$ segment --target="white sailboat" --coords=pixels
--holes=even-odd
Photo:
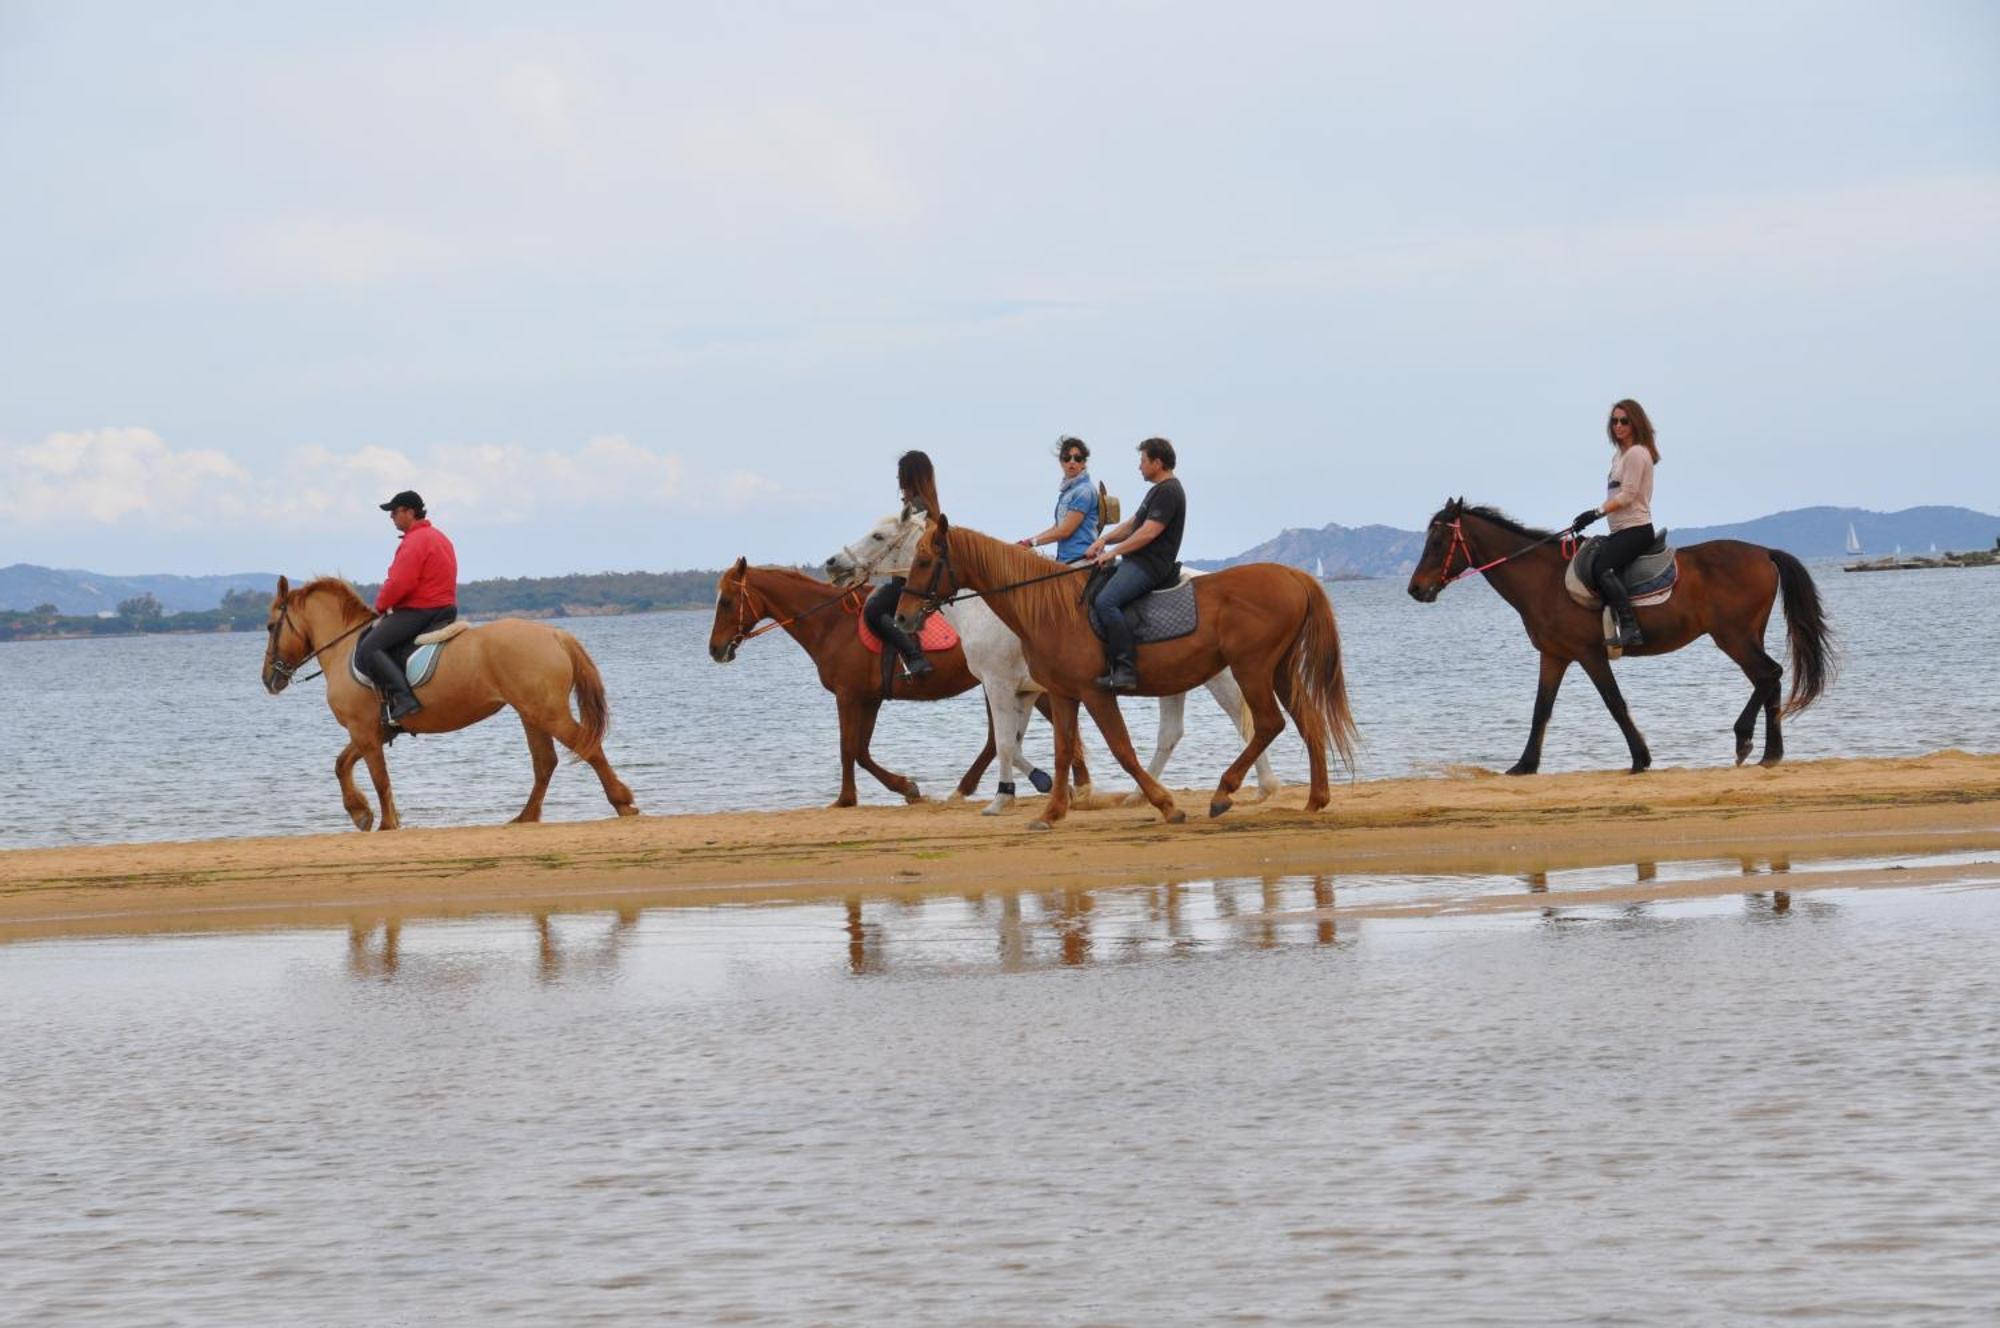
[[[1326,575],[1323,556],[1316,560],[1316,569],[1315,573],[1316,579],[1322,582],[1326,581]]]
[[[1850,521],[1847,528],[1846,551],[1850,555],[1862,553],[1862,547],[1858,539],[1853,523]]]

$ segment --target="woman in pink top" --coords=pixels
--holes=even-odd
[[[1621,648],[1629,649],[1643,644],[1643,637],[1619,573],[1652,546],[1655,538],[1651,509],[1654,467],[1659,458],[1652,424],[1637,401],[1623,398],[1610,409],[1606,432],[1616,450],[1607,481],[1607,497],[1601,505],[1579,514],[1571,529],[1579,532],[1602,516],[1610,516],[1610,531],[1599,551],[1595,567],[1596,587],[1617,618]]]

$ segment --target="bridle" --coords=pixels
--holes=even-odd
[[[295,662],[286,662],[278,652],[284,629],[289,628],[300,636],[302,645],[310,646],[310,639],[302,628],[290,622],[291,597],[286,596],[279,619],[268,625],[272,662],[268,671],[269,675],[283,680],[283,685],[288,686],[294,681],[309,681],[324,674],[323,665],[318,672],[298,677],[294,676],[297,670],[304,666],[341,641],[372,625],[377,620],[373,615],[346,630],[317,649],[312,649]]]
[[[1447,524],[1453,535],[1440,568],[1440,589],[1472,575],[1483,573],[1554,541],[1570,539],[1574,532],[1566,529],[1557,531],[1483,564],[1477,562],[1463,531],[1462,518],[1455,518]],[[1462,553],[1467,565],[1454,575],[1451,570],[1453,558]]]
[[[921,592],[905,592],[922,594],[922,614],[927,616],[947,605],[969,599],[989,598],[1028,586],[1093,570],[1096,564],[1085,562],[1059,565],[1054,571],[992,588],[984,591],[958,588],[957,578],[951,564],[949,535],[942,540],[942,552],[933,560],[928,586]],[[944,581],[950,577],[952,589],[944,590]]]
[[[806,619],[833,605],[852,600],[854,606],[849,612],[858,612],[862,602],[861,587],[848,588],[833,598],[823,601],[787,618],[777,618],[774,614],[772,621],[759,626],[757,621],[766,615],[761,609],[753,610],[748,601],[751,592],[746,575],[738,580],[735,595],[737,614],[737,628],[727,644],[732,653],[748,640]]]

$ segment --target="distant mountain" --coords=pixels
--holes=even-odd
[[[1927,552],[1934,543],[1938,551],[1966,551],[1991,549],[2000,537],[2000,517],[1957,506],[1923,506],[1892,513],[1826,506],[1792,510],[1731,525],[1675,528],[1670,534],[1675,543],[1692,543],[1714,539],[1739,539],[1780,548],[1806,559],[1846,554],[1847,529],[1851,523],[1865,554],[1888,554],[1899,546],[1907,553]]]
[[[1414,568],[1424,541],[1424,534],[1375,524],[1351,529],[1334,523],[1318,529],[1293,528],[1234,557],[1214,560],[1187,560],[1190,567],[1208,570],[1250,562],[1276,562],[1315,572],[1323,563],[1325,577],[1332,579],[1406,574]]]
[[[1780,548],[1805,559],[1844,555],[1850,522],[1865,553],[1927,552],[1933,544],[1941,551],[1967,551],[1993,548],[2000,535],[2000,517],[1956,506],[1923,506],[1887,514],[1858,508],[1816,507],[1786,511],[1731,525],[1671,528],[1670,536],[1677,545],[1716,539],[1738,539]],[[1323,565],[1326,577],[1408,576],[1421,552],[1423,533],[1376,525],[1353,528],[1333,524],[1317,529],[1290,529],[1232,558],[1187,561],[1189,566],[1209,570],[1248,562],[1272,561],[1312,571]]]
[[[50,602],[64,615],[91,615],[116,609],[120,601],[151,593],[167,614],[215,609],[226,592],[249,589],[265,595],[273,593],[278,574],[264,573],[200,576],[155,575],[115,576],[75,569],[54,569],[28,564],[16,564],[0,569],[0,610],[26,611]]]

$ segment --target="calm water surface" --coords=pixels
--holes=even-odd
[[[314,682],[272,699],[259,686],[261,634],[11,644],[0,655],[0,847],[347,830],[330,768],[343,739]],[[614,709],[610,755],[648,813],[777,808],[826,803],[838,790],[836,714],[803,653],[780,633],[749,642],[734,665],[716,666],[706,655],[708,613],[566,621],[599,661]],[[1827,699],[1786,728],[1789,756],[1911,755],[1947,747],[2000,751],[2000,569],[1846,575],[1825,564],[1813,569],[1844,646],[1844,673]],[[1462,762],[1503,769],[1520,753],[1534,691],[1536,660],[1512,610],[1483,584],[1457,586],[1432,607],[1413,604],[1396,580],[1331,586],[1347,654],[1352,704],[1363,731],[1362,777],[1400,776]],[[412,826],[501,822],[524,802],[532,774],[518,725],[506,714],[462,734],[400,740],[390,752],[400,811]],[[1722,654],[1704,641],[1674,655],[1616,665],[1630,704],[1660,766],[1728,764],[1734,756],[1729,728],[1748,696],[1747,682]],[[878,757],[937,795],[948,793],[984,738],[984,708],[976,692],[949,703],[888,706],[874,742]],[[1573,669],[1556,709],[1543,769],[1621,769],[1625,746],[1586,678]],[[1239,748],[1232,728],[1204,693],[1188,702],[1188,735],[1168,773],[1175,785],[1208,788]],[[609,813],[591,774],[564,765],[545,808],[549,819],[585,819]],[[1279,770],[1294,783],[1305,779],[1303,748],[1288,734],[1272,748]],[[1090,759],[1106,786],[1127,786],[1086,723]],[[1153,705],[1126,702],[1143,750],[1152,749]],[[1053,740],[1039,719],[1030,730],[1029,752],[1046,764]],[[864,801],[896,802],[863,774]],[[1773,619],[1768,646],[1782,655],[1782,620]]]
[[[2000,1307],[2000,977],[2000,867],[1971,868],[1959,889],[1789,892],[1811,865],[1751,862],[1737,894],[1693,901],[1414,921],[1336,919],[1314,909],[1521,886],[1520,880],[1291,877],[1098,890],[483,919],[268,933],[0,946],[0,1319],[65,1324],[957,1323],[1991,1323]],[[1630,867],[1557,874],[1556,888],[1631,878]],[[1737,864],[1660,864],[1661,879],[1739,872]]]

